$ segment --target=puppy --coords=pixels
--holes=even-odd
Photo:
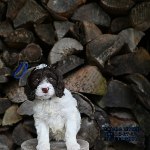
[[[70,91],[66,89],[63,81],[61,76],[58,71],[57,71],[51,67],[50,67],[45,64],[42,64],[33,69],[31,73],[27,79],[27,83],[24,89],[25,94],[26,94],[28,99],[33,101],[34,99],[34,107],[33,105],[34,115],[35,125],[37,132],[37,137],[38,141],[37,150],[50,150],[50,145],[49,141],[52,139],[56,139],[57,141],[62,140],[66,141],[67,150],[80,150],[80,146],[77,142],[76,137],[78,130],[79,132],[81,119],[80,114],[77,108],[77,102],[75,98],[73,98]]]

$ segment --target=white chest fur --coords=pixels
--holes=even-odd
[[[49,127],[52,128],[55,126],[55,128],[57,128],[62,129],[64,125],[66,117],[65,118],[65,113],[64,109],[65,110],[64,106],[60,103],[56,101],[55,102],[55,98],[54,100],[46,100],[42,101],[38,100],[35,102],[39,104],[34,105],[34,110],[35,114],[34,117],[36,117],[37,119],[37,117],[45,123],[48,124]]]
[[[80,119],[81,121],[80,115],[76,108],[77,104],[76,100],[72,97],[71,93],[66,89],[65,90],[65,96],[64,96],[61,98],[55,97],[50,100],[35,100],[34,103],[34,108],[33,106],[34,112],[34,119],[42,121],[47,124],[50,129],[50,130],[54,136],[54,138],[58,140],[62,139],[64,136],[65,128],[65,124],[68,118],[73,116],[70,114],[77,113],[76,117],[78,124],[79,127],[78,128],[80,127]],[[60,137],[55,137],[55,135],[58,133],[56,132],[61,132],[59,136]]]

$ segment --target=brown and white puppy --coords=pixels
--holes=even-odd
[[[24,90],[26,95],[29,100],[34,100],[34,104],[33,108],[34,112],[35,126],[37,130],[37,137],[38,141],[37,150],[50,150],[50,145],[49,141],[51,137],[51,139],[62,140],[66,141],[67,150],[79,150],[80,146],[77,142],[76,137],[78,130],[79,132],[81,119],[79,111],[77,109],[77,103],[76,99],[73,98],[70,91],[66,89],[63,80],[62,76],[54,69],[44,64],[42,64],[33,69],[27,80],[27,83]],[[50,132],[50,137],[49,135]]]

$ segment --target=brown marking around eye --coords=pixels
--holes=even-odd
[[[37,69],[39,70],[35,70],[34,73],[33,71],[29,78],[29,83],[32,89],[36,89],[38,85],[42,78],[42,70],[41,69]],[[39,81],[36,81],[37,78]]]
[[[36,83],[38,83],[40,80],[37,78],[33,78],[32,81]]]
[[[52,78],[53,80],[57,80],[57,76],[51,71],[48,70],[44,71],[43,76],[45,76],[49,79]]]
[[[57,86],[57,80],[53,79],[54,80],[50,80],[51,76],[50,78],[47,78],[48,82],[52,84],[54,88],[55,87]]]

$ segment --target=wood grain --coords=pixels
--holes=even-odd
[[[95,24],[100,26],[109,27],[110,23],[110,19],[111,20],[109,16],[95,3],[90,3],[85,5],[84,5],[78,8],[75,12],[71,18],[72,20],[79,21],[86,21],[91,22]]]
[[[72,91],[74,91],[86,93],[100,95],[104,95],[106,94],[106,90],[107,86],[106,85],[106,81],[104,77],[101,74],[98,69],[94,66],[86,66],[84,67],[67,77],[64,80],[66,88]]]

